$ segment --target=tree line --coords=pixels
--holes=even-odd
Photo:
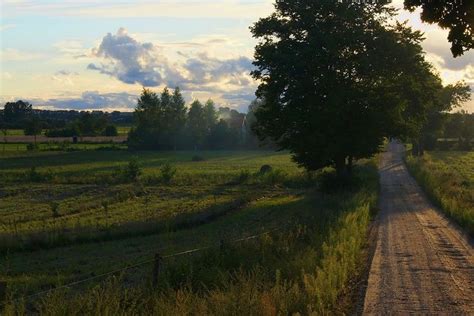
[[[165,88],[160,94],[144,88],[138,101],[134,114],[134,125],[129,134],[128,141],[129,147],[133,149],[150,149],[165,150],[188,149],[196,150],[209,149],[221,149],[254,148],[258,147],[258,140],[250,128],[255,121],[254,110],[258,104],[257,100],[249,106],[249,112],[245,114],[226,107],[217,108],[214,102],[210,99],[203,103],[196,99],[187,107],[179,88],[172,90]]]

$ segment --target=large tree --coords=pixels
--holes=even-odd
[[[261,82],[256,95],[264,101],[255,113],[258,120],[256,131],[261,138],[270,138],[282,148],[291,150],[295,161],[308,169],[313,170],[331,165],[336,167],[337,173],[341,176],[352,172],[352,160],[373,155],[378,152],[385,136],[399,136],[418,129],[426,109],[424,99],[428,93],[417,79],[431,72],[430,65],[425,62],[420,44],[423,36],[418,32],[414,32],[404,24],[388,25],[388,21],[393,15],[393,10],[377,2],[359,4],[349,1],[301,0],[282,0],[276,2],[274,14],[260,20],[251,28],[253,35],[260,41],[256,47],[253,77]]]
[[[454,57],[461,56],[464,52],[474,48],[474,1],[470,0],[405,0],[404,5],[406,9],[412,11],[421,6],[421,17],[422,21],[430,23],[437,23],[442,29],[449,29],[448,39],[451,43],[451,51]]]

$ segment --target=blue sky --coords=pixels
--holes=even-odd
[[[260,17],[268,15],[272,10],[272,0],[223,0],[219,1],[191,0],[165,1],[131,0],[70,0],[56,1],[2,0],[0,34],[0,101],[4,102],[20,98],[30,100],[36,107],[59,108],[121,110],[133,110],[137,96],[144,85],[160,91],[165,85],[180,85],[187,100],[212,98],[220,105],[245,110],[252,99],[257,85],[249,75],[255,42],[251,37],[248,27]],[[410,25],[425,32],[426,40],[424,44],[428,59],[436,66],[446,84],[463,79],[474,88],[474,53],[470,52],[463,57],[455,59],[451,57],[445,31],[436,26],[420,23],[418,14],[401,11],[399,20],[408,20]],[[474,100],[462,106],[467,110],[474,111]],[[400,7],[401,0],[396,0],[393,5]]]

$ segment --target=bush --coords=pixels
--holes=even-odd
[[[27,175],[27,177],[30,181],[35,182],[40,182],[44,180],[42,175],[35,169],[37,168],[33,166],[28,172]]]
[[[51,202],[50,205],[51,210],[53,218],[56,218],[60,216],[59,213],[59,203],[55,202]]]
[[[259,173],[262,175],[272,171],[273,168],[269,165],[265,164],[267,165],[262,165],[260,169]]]
[[[197,155],[195,155],[192,157],[192,161],[195,162],[205,161],[205,158],[201,156]]]
[[[169,184],[174,177],[177,171],[175,167],[168,163],[165,163],[160,169],[161,174],[161,178],[164,183]]]
[[[118,131],[116,127],[117,126],[111,125],[107,125],[104,131],[104,136],[118,136]]]
[[[124,171],[124,175],[127,180],[137,181],[142,173],[142,169],[140,165],[137,157],[133,157],[128,163]]]
[[[39,146],[38,145],[33,143],[28,143],[26,147],[27,151],[35,151],[39,149]]]

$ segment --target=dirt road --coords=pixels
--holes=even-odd
[[[370,269],[363,310],[363,314],[425,314],[474,315],[474,257],[473,242],[464,235],[439,212],[435,210],[414,180],[409,174],[402,160],[403,146],[392,141],[389,145],[388,151],[384,153],[380,165],[381,188],[380,203],[380,212],[378,220],[378,233],[373,260]]]

